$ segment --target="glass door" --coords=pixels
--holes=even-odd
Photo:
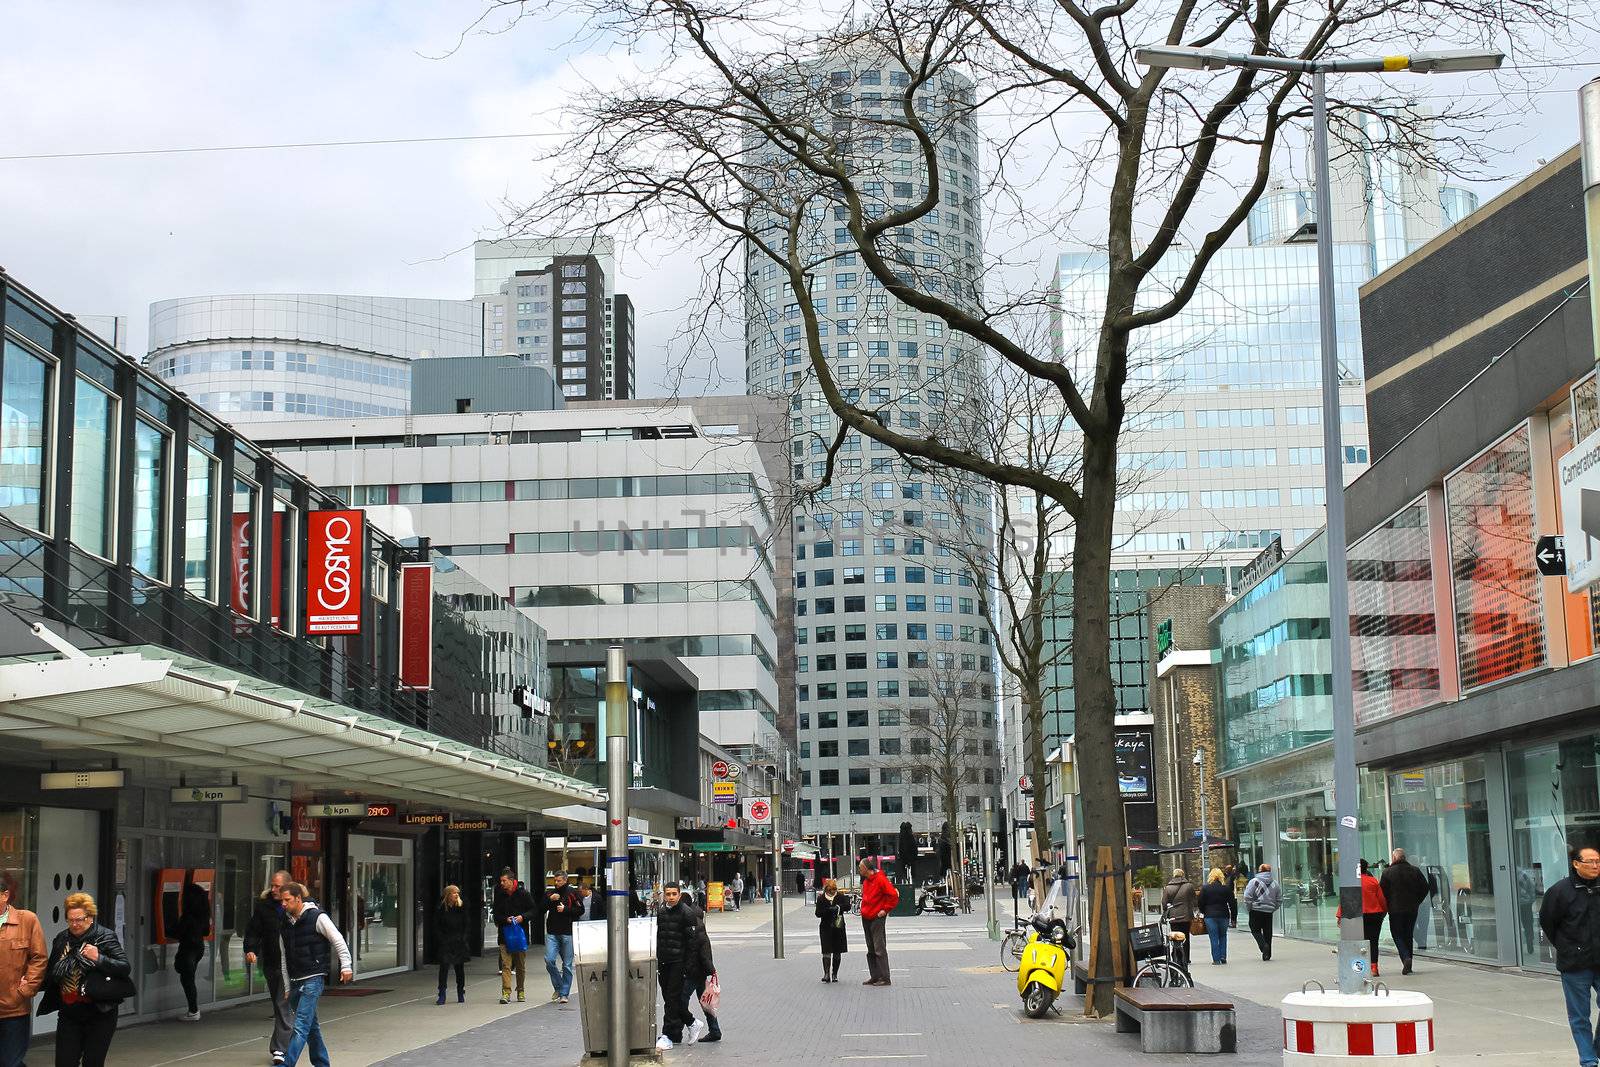
[[[366,975],[410,967],[412,962],[411,907],[412,885],[412,842],[408,839],[353,835],[350,840],[356,918],[354,952],[357,973]]]

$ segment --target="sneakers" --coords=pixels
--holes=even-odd
[[[280,1067],[284,1064],[285,1060],[284,1054],[281,1052],[273,1052],[271,1055],[271,1064],[275,1067]]]
[[[501,1005],[506,1005],[510,1003],[510,997],[509,993],[502,993],[502,995],[499,999],[498,1003]]]
[[[552,991],[550,999],[552,1003],[561,1001],[562,997],[559,991]]]
[[[201,1020],[201,1015],[199,1011],[187,1012],[179,1016],[179,1021],[194,1023]]]
[[[720,1032],[714,1032],[700,1038],[700,1043],[704,1043],[717,1042],[721,1040],[722,1036]]]
[[[559,998],[559,1003],[564,1005],[569,1003],[569,997],[565,995],[561,995]]]
[[[674,1048],[674,1043],[666,1034],[661,1034],[655,1045],[656,1051],[668,1051]]]
[[[704,1030],[704,1025],[699,1019],[692,1019],[688,1026],[684,1038],[684,1043],[696,1043]]]
[[[525,993],[522,991],[518,991],[516,997],[518,1003],[525,1003],[526,999]]]
[[[441,988],[438,992],[436,1001],[436,1005],[444,1005],[446,1001],[446,994],[445,990]]]

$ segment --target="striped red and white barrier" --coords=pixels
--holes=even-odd
[[[1431,1067],[1435,1062],[1435,1037],[1432,1001],[1424,995],[1413,991],[1386,991],[1374,996],[1320,992],[1291,994],[1282,1000],[1284,1067],[1328,1067],[1380,1061],[1386,1067]]]

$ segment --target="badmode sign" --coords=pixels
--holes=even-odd
[[[1569,587],[1574,593],[1600,580],[1600,433],[1593,433],[1559,462],[1559,484]]]

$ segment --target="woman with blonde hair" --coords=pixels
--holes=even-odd
[[[823,882],[823,891],[818,895],[814,912],[819,921],[819,933],[822,956],[823,982],[836,982],[842,955],[848,951],[845,915],[851,908],[850,896],[839,892],[836,879],[828,878]]]
[[[436,911],[436,929],[438,937],[438,988],[436,1004],[443,1005],[446,1000],[446,983],[449,969],[453,967],[457,992],[458,1003],[464,1003],[464,964],[468,956],[467,933],[467,915],[458,886],[447,885]]]
[[[67,895],[63,908],[67,928],[57,935],[51,949],[39,1015],[59,1011],[55,1052],[55,1067],[103,1067],[114,1034],[121,1000],[133,994],[131,967],[118,940],[112,930],[97,922],[97,906],[90,895],[80,892]]]
[[[1237,903],[1233,888],[1221,868],[1213,868],[1209,873],[1206,886],[1200,891],[1197,903],[1209,936],[1213,965],[1224,965],[1227,961],[1227,932],[1230,926],[1237,926]]]

